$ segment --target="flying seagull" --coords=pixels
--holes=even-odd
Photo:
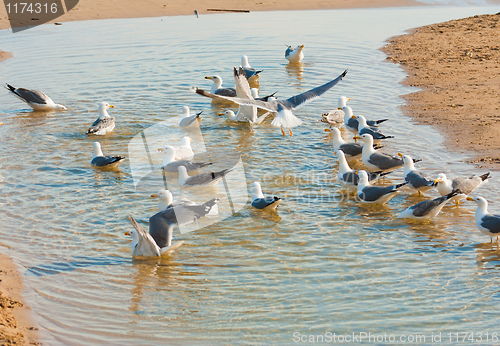
[[[219,98],[225,100],[230,100],[238,104],[248,106],[255,106],[277,114],[271,124],[276,127],[280,127],[284,138],[286,135],[283,129],[284,127],[289,128],[289,132],[290,136],[293,136],[291,128],[302,124],[302,120],[298,119],[292,112],[292,110],[296,109],[308,102],[316,99],[338,83],[346,75],[348,70],[345,70],[342,74],[335,79],[325,84],[285,100],[279,100],[273,99],[267,102],[236,97],[229,97],[213,95],[208,97]],[[198,93],[197,88],[192,89],[192,91]],[[237,74],[238,72],[236,68],[234,68],[234,73]]]
[[[58,104],[54,103],[52,99],[42,92],[41,91],[33,90],[22,88],[16,88],[8,84],[4,87],[11,92],[20,99],[28,104],[32,109],[36,111],[59,110],[68,110],[65,106]]]

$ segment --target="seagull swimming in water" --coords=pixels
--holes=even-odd
[[[202,119],[200,115],[204,112],[202,111],[194,115],[190,115],[190,110],[188,106],[183,106],[183,112],[182,117],[179,123],[179,127],[187,128],[191,125],[200,123]]]
[[[291,63],[299,63],[304,57],[303,51],[304,45],[300,45],[298,46],[294,49],[290,46],[287,45],[287,48],[285,52],[285,58]]]
[[[99,142],[94,142],[93,147],[94,147],[94,151],[92,161],[91,159],[91,164],[97,167],[106,168],[112,168],[116,167],[119,163],[125,159],[125,157],[121,156],[104,156]]]
[[[54,103],[52,99],[42,92],[40,91],[14,87],[8,84],[4,87],[11,92],[17,97],[29,105],[33,110],[37,111],[60,110],[68,110],[65,106],[58,104]]]
[[[281,198],[275,196],[273,197],[265,197],[262,191],[260,182],[254,182],[252,185],[252,200],[251,204],[254,208],[262,210],[271,211],[275,211],[278,207],[282,200]]]
[[[241,59],[241,66],[244,70],[246,79],[249,80],[252,78],[255,78],[259,76],[257,75],[263,71],[261,70],[255,70],[257,69],[251,67],[248,61],[248,57],[245,55],[243,55]]]
[[[224,96],[229,97],[236,97],[236,90],[233,88],[222,88],[222,84],[223,82],[221,77],[217,75],[213,75],[215,76],[206,76],[205,79],[208,79],[213,81],[214,83],[211,88],[211,89],[210,93],[216,95]]]
[[[346,70],[335,79],[320,86],[285,100],[281,100],[273,99],[268,102],[237,97],[230,97],[220,96],[212,94],[210,97],[218,98],[232,101],[238,104],[248,106],[255,106],[271,112],[277,113],[271,124],[276,127],[280,127],[284,138],[286,135],[283,128],[289,128],[289,133],[291,137],[293,134],[291,128],[301,125],[302,121],[293,114],[292,110],[296,109],[302,106],[306,103],[315,100],[342,80],[347,73],[348,70]],[[193,92],[199,93],[198,89],[194,88]],[[235,76],[238,72],[235,67],[234,70]]]
[[[193,162],[189,160],[176,160],[176,149],[172,146],[166,146],[163,148],[158,150],[166,154],[161,167],[164,171],[174,173],[178,173],[178,166],[184,166],[188,172],[200,169],[213,164],[210,162]]]
[[[108,115],[107,109],[115,107],[105,102],[100,102],[99,105],[99,116],[96,120],[87,131],[87,134],[100,135],[104,135],[108,132],[112,132],[115,127],[115,118]]]

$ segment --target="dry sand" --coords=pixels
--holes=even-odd
[[[500,130],[499,97],[500,90],[497,78],[500,64],[500,31],[498,25],[499,15],[473,17],[415,29],[413,33],[393,38],[384,50],[393,62],[401,63],[410,76],[404,82],[424,90],[404,96],[408,103],[403,109],[405,113],[421,123],[437,125],[444,133],[450,148],[460,147],[478,154],[477,160],[500,162],[500,155],[497,150],[500,140],[492,134]],[[195,9],[201,15],[211,12],[206,9],[243,9],[253,11],[391,7],[418,6],[423,4],[410,0],[316,0],[305,2],[296,0],[251,2],[247,1],[236,3],[228,0],[202,1],[170,1],[156,2],[152,1],[112,0],[104,1],[82,0],[75,8],[54,22],[59,22],[114,18],[124,18],[178,15],[193,15]],[[22,303],[22,279],[8,256],[0,255],[0,345],[23,345],[36,344],[36,331],[30,318],[30,311]],[[10,28],[5,8],[0,5],[0,29]],[[0,51],[0,61],[10,57],[10,53]]]
[[[421,91],[404,95],[407,105],[402,106],[404,113],[422,124],[436,125],[443,134],[448,148],[465,152],[472,162],[481,167],[500,169],[500,129],[500,14],[475,16],[422,27],[412,30],[409,34],[391,38],[388,45],[383,48],[389,60],[402,65],[408,75],[404,84],[419,87]]]

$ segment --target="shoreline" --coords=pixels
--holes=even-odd
[[[155,17],[168,16],[195,15],[195,9],[199,15],[224,12],[212,12],[207,9],[243,10],[256,11],[279,11],[302,10],[341,9],[370,8],[426,6],[432,6],[416,0],[333,0],[326,1],[316,0],[305,2],[298,0],[289,0],[281,3],[269,0],[260,0],[259,2],[244,0],[236,4],[230,0],[213,0],[209,2],[204,0],[176,1],[166,0],[162,2],[151,0],[146,0],[139,2],[131,0],[120,0],[119,5],[113,0],[109,1],[87,0],[79,2],[71,11],[47,23],[93,20],[99,19]],[[0,30],[12,27],[8,20],[6,6],[0,6]],[[38,22],[32,21],[31,14],[21,26],[31,25]]]
[[[500,12],[496,14],[479,15],[411,29],[408,34],[392,37],[381,50],[388,55],[387,60],[400,65],[407,75],[402,84],[409,86],[417,87],[422,90],[401,96],[407,103],[401,106],[404,114],[418,123],[434,126],[442,133],[447,148],[467,154],[467,162],[474,164],[480,168],[500,169],[500,138],[494,135],[500,130],[500,92],[496,78],[500,71]]]

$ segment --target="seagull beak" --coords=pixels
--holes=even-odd
[[[208,76],[206,76],[205,79],[208,79],[212,80],[212,77]]]
[[[360,140],[362,138],[358,136],[354,136],[353,139],[358,140]]]
[[[336,108],[339,110],[342,110],[342,108],[340,107]]]
[[[164,149],[163,148],[159,148],[158,147],[157,152],[164,152]]]
[[[331,132],[330,129],[324,129],[324,132]]]
[[[218,116],[223,116],[224,114],[223,113],[219,113]]]
[[[115,108],[114,105],[109,105],[109,108]]]
[[[472,197],[467,197],[466,200],[473,201],[474,201],[474,198]]]
[[[352,99],[348,98],[347,101],[350,101]]]
[[[356,119],[356,116],[354,115],[352,115],[351,118]]]
[[[157,198],[158,196],[158,194],[154,193],[155,194],[151,194],[150,197],[151,198]]]
[[[306,46],[302,45],[301,45],[300,49],[301,47],[302,49]]]
[[[402,158],[403,156],[403,154],[402,153],[398,153],[397,155]]]
[[[440,183],[440,178],[438,178],[434,181],[434,185],[438,183],[439,181]]]
[[[127,232],[124,233],[124,235],[129,236],[131,236],[131,233],[127,231]]]
[[[190,138],[190,141],[192,141],[192,138]]]

